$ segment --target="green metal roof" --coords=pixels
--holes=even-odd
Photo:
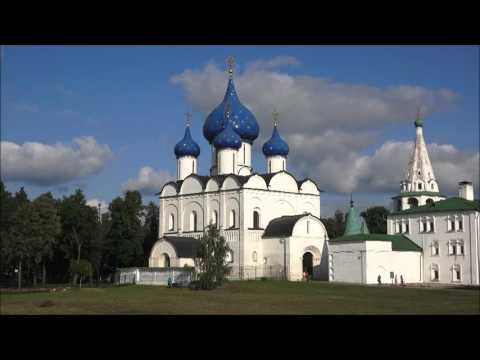
[[[378,241],[390,241],[392,244],[392,251],[416,251],[421,252],[422,248],[416,244],[406,236],[402,235],[373,234],[356,234],[354,235],[349,235],[329,240],[331,242],[349,242]]]
[[[353,201],[351,201],[351,206],[347,214],[344,235],[350,235],[357,234],[361,233],[362,223],[362,222],[359,215],[353,205]]]
[[[463,198],[456,197],[452,197],[442,201],[435,202],[431,205],[425,205],[396,212],[391,213],[391,215],[399,215],[416,214],[438,212],[461,211],[480,211],[480,204],[479,200],[470,201]]]
[[[420,196],[425,195],[423,196],[428,196],[445,197],[445,196],[437,192],[421,191],[415,191],[411,192],[405,192],[391,198],[393,199],[405,197],[409,197]]]

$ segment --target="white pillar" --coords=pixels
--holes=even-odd
[[[188,176],[191,174],[196,174],[198,169],[197,168],[197,160],[195,157],[191,156],[183,156],[177,159],[177,179],[179,180],[183,180]]]
[[[286,157],[278,155],[274,155],[276,156],[269,156],[266,158],[267,164],[267,173],[273,173],[281,171],[285,171],[287,170],[286,163]]]
[[[217,170],[219,175],[230,174],[236,174],[237,166],[237,161],[238,151],[235,149],[228,148],[224,149],[217,150]]]

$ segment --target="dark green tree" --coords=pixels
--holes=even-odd
[[[50,192],[38,196],[32,203],[33,211],[37,213],[34,219],[37,220],[31,224],[34,226],[32,230],[35,235],[35,242],[32,244],[33,248],[33,273],[34,284],[36,284],[37,269],[40,264],[42,264],[42,282],[44,286],[46,283],[46,263],[52,259],[54,250],[58,242],[58,238],[61,232],[61,227],[60,218],[57,211],[56,201],[55,200]]]
[[[125,267],[140,266],[144,265],[143,241],[144,235],[140,219],[142,215],[142,205],[140,192],[135,191],[127,191],[123,200],[120,196],[116,198],[109,204],[111,223],[109,231],[107,235],[108,259],[108,264],[110,271],[114,272],[117,268]]]
[[[200,287],[205,290],[213,289],[217,286],[221,286],[231,269],[227,262],[227,255],[230,249],[224,237],[219,235],[218,229],[214,226],[209,225],[206,229],[202,238],[201,238],[196,260],[199,267],[200,273],[199,277],[200,283]]]
[[[322,218],[321,220],[325,226],[328,234],[329,238],[332,239],[342,236],[345,230],[345,214],[340,210],[336,210],[334,217],[328,218]]]
[[[59,212],[61,220],[62,230],[62,249],[67,259],[75,259],[79,263],[84,249],[88,254],[88,248],[95,236],[97,230],[98,218],[96,209],[90,206],[86,205],[86,200],[82,191],[78,188],[74,194],[68,197],[64,197],[59,204]],[[78,277],[75,272],[73,279],[75,285]]]
[[[391,211],[382,206],[375,206],[367,209],[360,214],[365,220],[369,229],[370,233],[385,234],[387,233],[387,217]]]
[[[159,207],[152,202],[148,202],[150,203],[145,207],[145,220],[143,228],[144,230],[144,240],[143,244],[144,256],[144,261],[145,265],[148,265],[148,261],[151,250],[155,243],[158,239],[159,225]]]
[[[3,181],[0,180],[0,271],[2,274],[6,273],[10,273],[12,265],[9,261],[7,244],[9,236],[11,235],[11,231],[13,223],[15,210],[15,203],[14,198],[11,193],[7,191]]]

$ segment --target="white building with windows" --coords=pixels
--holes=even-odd
[[[197,160],[201,148],[192,138],[188,124],[183,138],[175,147],[177,162],[177,180],[165,184],[159,193],[159,239],[152,248],[149,260],[149,267],[170,267],[195,266],[194,259],[199,240],[208,225],[215,225],[232,249],[229,255],[233,277],[245,279],[266,276],[284,276],[291,280],[300,280],[305,272],[317,279],[328,279],[327,242],[328,236],[320,217],[320,191],[315,182],[308,178],[300,180],[287,171],[288,144],[280,137],[275,112],[272,137],[263,145],[267,172],[256,173],[252,167],[252,145],[259,134],[259,127],[254,116],[239,100],[233,83],[233,69],[230,65],[227,90],[223,100],[205,120],[203,134],[210,144],[211,158],[210,175],[199,175]]]
[[[414,151],[408,167],[407,179],[401,183],[400,195],[394,198],[394,211],[387,219],[387,233],[393,235],[405,235],[423,249],[422,269],[423,273],[423,281],[429,283],[439,283],[479,285],[480,272],[479,265],[480,248],[479,239],[480,221],[479,223],[480,208],[479,201],[474,199],[473,183],[465,181],[460,182],[458,197],[446,198],[440,195],[423,137],[423,121],[419,118],[415,121],[416,131],[416,139]]]

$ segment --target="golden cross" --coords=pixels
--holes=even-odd
[[[190,112],[187,112],[185,113],[186,117],[186,125],[188,128],[191,124],[191,118],[192,116]]]
[[[233,74],[233,69],[235,64],[235,60],[233,56],[229,56],[227,59],[227,64],[229,75],[232,76]]]
[[[275,108],[272,113],[273,121],[273,123],[275,127],[278,126],[278,120],[279,114],[276,110]]]

